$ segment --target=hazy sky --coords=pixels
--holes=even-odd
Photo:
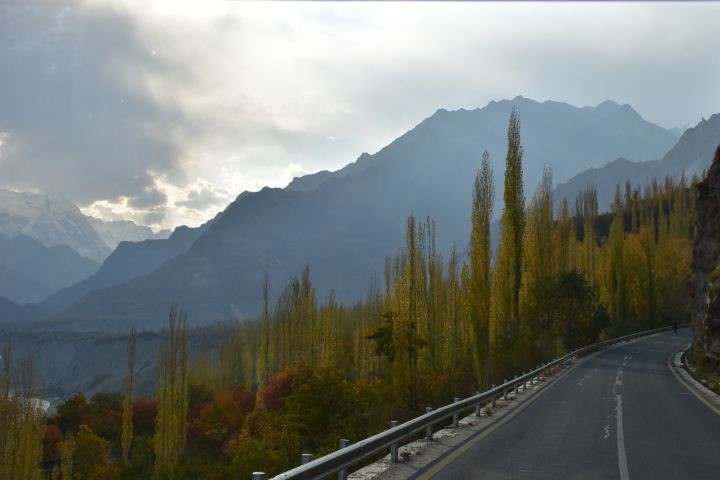
[[[342,167],[363,152],[377,150],[440,108],[474,108],[495,100],[521,95],[541,101],[551,99],[578,105],[594,105],[606,99],[630,104],[645,118],[667,128],[683,126],[720,111],[719,3],[526,4],[522,3],[297,3],[99,1],[69,2],[24,0],[0,3],[0,187],[62,194],[90,213],[107,219],[127,218],[156,227],[200,224],[225,206],[241,191],[287,184],[295,174]]]

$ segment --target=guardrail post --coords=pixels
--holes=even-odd
[[[301,454],[301,465],[304,465],[308,463],[313,460],[313,455],[308,453],[305,453]]]
[[[266,480],[267,478],[265,473],[263,472],[253,472],[252,475],[252,480]]]
[[[516,397],[516,400],[519,395],[519,393],[520,385],[518,384],[517,383],[514,389]],[[513,380],[515,380],[517,379],[517,375],[514,375],[513,378]]]
[[[496,397],[494,394],[492,397],[491,407],[494,409],[496,406]],[[492,384],[491,387],[491,389],[493,389],[495,388],[495,384]]]
[[[344,468],[338,472],[338,480],[346,480],[347,478],[347,468]],[[346,439],[341,439],[339,442],[339,449],[341,449],[345,448],[351,444],[350,440]]]
[[[429,443],[433,441],[433,432],[432,425],[428,425],[426,428],[426,439]],[[430,413],[433,409],[429,406],[427,407],[426,408],[426,413]]]
[[[478,402],[475,406],[475,417],[478,418],[481,416],[481,404],[479,403]],[[479,390],[477,393],[476,391],[476,396],[481,394],[480,393]]]
[[[506,401],[508,400],[508,392],[509,392],[506,388],[503,393],[503,400]],[[506,378],[504,381],[503,379],[503,384],[506,384],[507,382]]]
[[[453,421],[452,428],[458,428],[459,424],[459,413],[458,415],[457,413],[453,415]],[[460,398],[458,397],[454,397],[453,402],[454,403],[455,403],[459,402]]]
[[[396,442],[392,444],[391,443],[390,454],[390,458],[391,462],[398,462],[398,443]],[[393,428],[398,426],[399,425],[399,421],[395,420],[391,420],[390,423],[390,428]]]

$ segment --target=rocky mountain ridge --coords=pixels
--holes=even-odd
[[[636,159],[619,158],[599,168],[591,168],[580,173],[556,187],[555,196],[558,203],[565,197],[572,204],[577,194],[591,186],[597,190],[599,209],[608,210],[614,198],[616,184],[623,185],[629,179],[633,185],[642,185],[655,179],[662,181],[667,175],[677,179],[683,172],[688,179],[695,175],[701,177],[710,164],[715,147],[720,143],[720,114],[714,114],[710,118],[702,120],[693,127],[687,128],[673,147],[659,159],[641,162]]]

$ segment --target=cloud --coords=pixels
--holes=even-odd
[[[62,183],[56,188],[73,192],[76,199],[81,201],[105,194],[138,194],[149,183],[144,173],[150,163],[171,171],[176,147],[171,139],[158,134],[170,112],[155,109],[146,92],[130,88],[120,80],[120,73],[128,68],[123,59],[131,59],[135,71],[158,70],[167,67],[152,63],[148,53],[135,36],[131,19],[110,11],[64,6],[44,2],[35,6],[13,3],[0,5],[0,57],[4,73],[0,78],[0,127],[8,134],[7,143],[11,153],[2,157],[4,174],[22,181],[32,180],[44,184]],[[112,182],[102,182],[103,178],[112,178]]]
[[[142,193],[134,197],[128,199],[128,206],[135,209],[146,209],[165,205],[167,201],[167,197],[166,194],[160,191],[154,187],[145,187]]]
[[[203,223],[244,190],[286,185],[297,174],[341,167],[365,151],[374,152],[439,108],[472,108],[520,94],[538,100],[556,99],[578,105],[594,105],[608,98],[633,105],[646,118],[668,127],[690,123],[717,111],[720,70],[714,56],[720,35],[714,21],[720,13],[720,4],[618,4],[364,3],[312,3],[157,1],[152,2],[91,0],[63,3],[35,0],[0,5],[0,141],[0,187],[59,192],[88,210],[109,218],[128,218],[162,227]]]
[[[204,183],[188,190],[184,200],[175,201],[175,205],[196,210],[206,210],[209,208],[216,208],[224,204],[228,200],[230,196],[228,192],[214,187],[208,183]]]

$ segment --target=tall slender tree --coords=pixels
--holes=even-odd
[[[628,309],[626,279],[626,272],[624,266],[624,259],[623,250],[625,237],[624,236],[624,217],[623,206],[621,201],[619,185],[616,191],[615,200],[613,206],[613,218],[610,230],[609,246],[610,250],[610,270],[609,274],[610,280],[611,307],[613,316],[618,319],[625,319],[628,314]]]
[[[518,335],[520,331],[520,293],[522,285],[523,259],[523,248],[525,225],[525,198],[523,186],[523,169],[522,164],[523,148],[520,141],[520,121],[516,111],[513,107],[509,122],[507,134],[507,148],[503,198],[504,206],[500,224],[501,232],[498,260],[498,275],[504,277],[499,279],[501,289],[506,291],[501,292],[498,299],[501,303],[496,312],[501,316],[507,316],[499,320],[507,322],[506,332]]]
[[[173,305],[170,310],[167,327],[164,340],[161,346],[159,364],[160,378],[157,396],[157,412],[155,422],[155,435],[153,441],[155,456],[155,467],[156,471],[168,473],[173,471],[177,465],[183,452],[186,438],[186,422],[188,403],[187,337],[186,322],[184,315]]]
[[[123,462],[128,463],[133,433],[133,411],[132,406],[133,396],[136,348],[136,330],[134,325],[128,338],[127,356],[127,372],[125,384],[125,394],[123,402],[121,438],[121,443]]]
[[[471,219],[472,224],[469,251],[471,286],[472,291],[470,312],[474,335],[475,363],[478,384],[487,387],[490,382],[491,335],[490,326],[491,300],[491,226],[495,193],[494,188],[493,175],[488,152],[484,151],[482,155],[481,166],[475,178]],[[483,374],[478,373],[483,366]]]
[[[258,385],[258,391],[268,383],[270,379],[270,339],[271,335],[270,326],[269,297],[269,277],[266,272],[263,279],[263,309],[260,324],[260,343],[258,349],[257,373],[256,374]]]

